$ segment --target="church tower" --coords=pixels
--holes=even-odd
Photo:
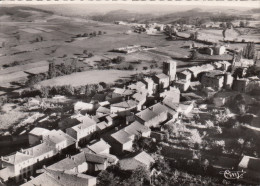
[[[170,81],[171,81],[175,80],[176,74],[176,69],[177,63],[174,61],[170,60],[170,61],[163,62],[163,73],[169,76],[170,77]]]

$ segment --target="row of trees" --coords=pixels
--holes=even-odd
[[[70,85],[56,86],[51,86],[53,87],[47,86],[42,86],[37,88],[33,88],[29,90],[24,90],[21,94],[22,97],[33,97],[37,96],[44,97],[48,97],[56,95],[74,96],[78,96],[83,95],[87,97],[87,96],[91,96],[98,92],[103,91],[106,86],[108,86],[104,83],[100,84],[91,84],[84,86],[80,86],[74,87]]]
[[[97,31],[94,31],[90,33],[77,34],[76,37],[94,37],[98,35],[106,34],[105,30],[104,32],[100,31],[96,32]]]

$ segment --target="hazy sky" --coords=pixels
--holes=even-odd
[[[39,8],[55,11],[60,13],[62,12],[65,14],[84,14],[101,13],[105,13],[110,11],[122,9],[136,12],[149,13],[167,13],[188,10],[194,8],[200,8],[209,11],[209,10],[216,11],[216,9],[220,10],[231,9],[239,9],[239,10],[255,8],[260,8],[260,1],[251,1],[253,0],[245,1],[230,1],[226,0],[218,1],[205,1],[201,0],[195,1],[171,1],[173,2],[165,1],[159,1],[147,2],[149,1],[141,2],[133,2],[132,0],[120,1],[116,2],[108,1],[82,1],[78,0],[70,1],[49,1],[47,6],[46,1],[41,2],[41,1],[32,0],[32,1],[14,1],[10,2],[17,5],[22,3],[28,5],[36,4],[37,3],[36,7]],[[5,0],[3,4],[7,4],[8,0]]]

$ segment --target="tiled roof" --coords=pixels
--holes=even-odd
[[[146,85],[142,82],[140,81],[137,82],[133,84],[130,84],[128,87],[131,89],[139,90],[140,89],[145,88]]]
[[[137,116],[144,121],[148,121],[152,119],[157,116],[157,114],[148,108],[136,114],[136,116]]]
[[[239,167],[250,170],[250,171],[254,171],[259,173],[260,175],[260,159],[258,158],[256,158],[248,156],[243,156],[243,157],[239,164]]]
[[[97,129],[98,127],[101,131],[102,130],[108,127],[109,125],[104,121],[102,122],[101,122],[97,124]]]
[[[134,93],[133,90],[126,89],[116,88],[115,89],[113,92],[114,93],[122,95],[130,95]]]
[[[163,97],[167,96],[170,97],[175,97],[177,96],[175,95],[180,96],[180,90],[179,89],[174,87],[170,87],[170,90],[164,92],[160,94],[162,98]]]
[[[110,109],[109,109],[105,107],[102,107],[102,106],[98,108],[96,112],[98,112],[106,114],[110,114]]]
[[[96,125],[96,121],[88,116],[85,116],[83,120],[83,123],[77,125],[72,127],[70,127],[76,131],[80,131],[80,130],[88,128],[94,125]]]
[[[73,160],[71,158],[67,157],[67,158],[61,160],[49,166],[48,169],[57,170],[70,170],[76,167],[77,166]]]
[[[106,95],[107,94],[95,94],[92,98],[92,100],[99,101],[100,102],[105,101]]]
[[[106,143],[102,138],[101,140],[93,144],[88,146],[89,150],[90,149],[97,154],[98,154],[103,151],[111,147],[110,145]]]
[[[150,155],[143,151],[143,152],[140,153],[133,158],[140,162],[146,165],[147,166],[148,166],[155,161]]]
[[[122,144],[124,144],[130,141],[132,141],[131,137],[130,139],[130,134],[129,134],[123,130],[119,130],[119,131],[111,135],[111,137],[112,137],[117,141]]]
[[[190,75],[191,73],[187,70],[183,70],[185,71],[179,72],[185,75]]]
[[[112,104],[111,106],[116,107],[127,108],[131,108],[136,106],[137,104],[137,102],[133,100],[129,99],[131,100],[124,101],[119,103]]]
[[[174,98],[169,97],[165,97],[163,100],[163,104],[171,108],[172,109],[177,110],[179,106],[179,103],[174,102]]]
[[[88,175],[84,174],[75,173],[70,171],[60,171],[48,169],[45,169],[43,174],[40,175],[36,177],[22,185],[23,186],[33,186],[38,185],[64,186],[72,186],[70,185],[84,186],[88,185],[89,181],[90,180],[94,180],[92,181],[96,182],[96,178]]]
[[[28,160],[32,158],[32,156],[22,153],[17,151],[17,152],[13,154],[8,156],[4,156],[2,161],[7,162],[14,165],[21,163]]]
[[[98,164],[102,164],[106,162],[107,160],[106,158],[100,155],[86,152],[83,152],[85,156],[86,160],[86,162],[89,162]]]
[[[154,83],[152,79],[150,78],[145,78],[142,80],[148,83]]]
[[[137,121],[134,122],[124,128],[124,131],[131,135],[139,135],[141,133],[150,131],[149,127],[147,127],[141,124]]]
[[[62,131],[60,130],[54,130],[50,131],[50,133],[46,133],[48,134],[43,136],[43,141],[47,143],[49,145],[54,145],[62,142],[66,140],[68,146],[73,144],[74,142],[75,144],[75,140],[71,137]]]
[[[213,78],[219,75],[223,75],[225,73],[223,71],[217,70],[210,70],[212,71],[208,71],[206,74],[207,77],[212,77]]]
[[[144,95],[139,93],[135,93],[132,97],[134,97],[132,98],[139,102],[144,101],[142,100],[146,100],[146,95]]]
[[[79,110],[92,109],[93,108],[93,104],[89,103],[84,103],[86,102],[77,101],[79,102],[75,103],[74,108],[75,110]]]
[[[145,166],[143,167],[148,168],[153,162],[154,164],[154,160],[150,155],[143,151],[143,152],[140,153],[135,156],[130,158],[126,158],[119,161],[119,166],[120,164],[121,169],[126,170],[133,170],[141,166]]]
[[[155,75],[157,78],[162,79],[168,78],[170,77],[162,73],[160,74]]]
[[[167,107],[161,104],[162,103],[158,103],[148,108],[150,109],[158,115],[164,112],[167,112]]]
[[[45,133],[51,132],[47,129],[38,127],[35,127],[34,129],[29,132],[29,134],[32,134],[36,136],[41,136]]]
[[[49,152],[53,151],[56,149],[52,146],[50,146],[45,142],[44,142],[40,144],[27,149],[24,149],[23,152],[24,153],[34,157],[37,157]]]

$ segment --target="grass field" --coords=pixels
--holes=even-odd
[[[40,85],[47,86],[67,85],[77,86],[89,84],[94,84],[102,82],[109,83],[114,83],[116,80],[121,79],[127,79],[132,75],[133,75],[138,72],[134,71],[114,70],[93,70],[91,71],[87,71],[76,73],[70,75],[58,77],[53,79],[43,81],[39,83]]]

